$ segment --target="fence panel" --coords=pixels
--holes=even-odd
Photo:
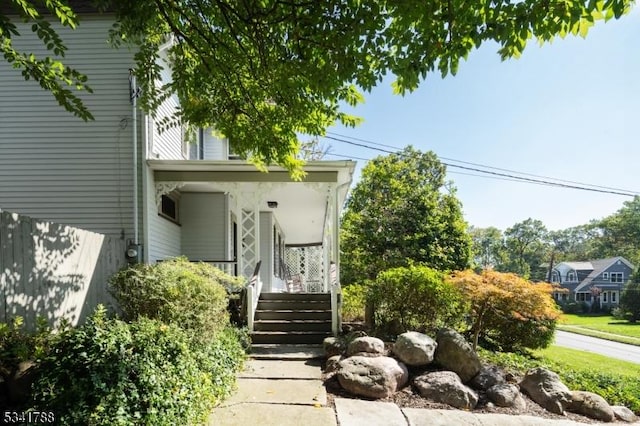
[[[24,316],[26,328],[33,329],[38,315],[46,318],[51,325],[56,325],[64,317],[74,325],[84,321],[99,302],[108,305],[113,303],[107,291],[107,283],[110,276],[125,265],[125,241],[81,229],[31,218],[26,216],[0,211],[0,321],[4,322],[17,315]]]

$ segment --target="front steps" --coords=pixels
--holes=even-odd
[[[254,319],[254,330],[252,334],[252,341],[253,345],[292,344],[296,345],[307,344],[321,344],[324,338],[331,336],[331,305],[330,294],[326,293],[261,293]]]

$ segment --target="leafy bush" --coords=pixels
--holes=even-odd
[[[564,302],[559,305],[563,313],[568,314],[577,314],[588,313],[591,307],[585,302],[570,301],[568,302]]]
[[[368,288],[364,285],[358,284],[351,284],[353,285],[346,286],[342,288],[342,319],[345,321],[364,321],[365,317],[366,293]]]
[[[550,295],[552,290],[549,285],[540,283],[535,284],[516,275],[491,271],[483,271],[481,275],[471,271],[455,272],[448,280],[460,290],[469,306],[468,319],[475,348],[480,340],[504,350],[512,351],[527,348],[537,348],[546,347],[552,342],[556,324],[560,312]]]
[[[210,339],[230,322],[227,310],[228,300],[225,288],[235,288],[242,285],[242,280],[229,276],[218,269],[203,263],[192,263],[183,257],[152,265],[140,264],[121,270],[110,279],[110,291],[121,308],[123,318],[129,322],[143,316],[178,325],[204,340]]]
[[[623,318],[633,323],[637,322],[640,318],[640,279],[634,278],[633,280],[627,283],[620,298],[620,308]]]
[[[37,326],[37,330],[32,333],[24,330],[24,322],[22,317],[18,316],[6,323],[0,323],[0,375],[6,378],[10,375],[20,362],[34,360],[40,357],[48,347],[52,339],[51,330],[45,318],[38,318]]]
[[[408,330],[427,332],[432,332],[444,326],[456,326],[460,319],[463,307],[461,294],[455,287],[445,281],[442,273],[424,266],[411,266],[390,269],[380,273],[370,287],[368,294],[368,302],[374,306],[376,326],[386,329],[397,335]]]
[[[229,393],[235,381],[235,373],[242,365],[243,353],[236,337],[230,332],[222,331],[208,344],[201,342],[196,345],[189,335],[174,324],[167,324],[143,317],[132,323],[106,318],[104,307],[100,309],[81,327],[64,332],[43,360],[35,387],[37,408],[55,411],[59,424],[143,424],[166,425],[203,423],[216,401]]]

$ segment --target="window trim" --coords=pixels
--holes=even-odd
[[[607,281],[609,280],[609,273],[607,272],[603,272],[602,276],[602,280]]]
[[[610,281],[613,283],[623,283],[624,281],[624,272],[611,272],[610,277]],[[614,277],[615,275],[616,279],[614,281]],[[619,276],[619,281],[618,279]]]
[[[180,225],[179,220],[180,216],[179,197],[174,194],[162,194],[161,199],[160,205],[158,209],[158,215],[163,218],[175,224]],[[174,207],[175,213],[173,216],[164,210],[164,200],[169,200],[174,203]]]

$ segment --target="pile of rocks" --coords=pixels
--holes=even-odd
[[[325,373],[328,379],[336,376],[341,387],[351,394],[373,399],[387,398],[411,383],[421,396],[435,402],[442,403],[464,410],[473,410],[478,403],[480,395],[484,395],[492,404],[521,411],[526,410],[526,402],[521,392],[526,393],[533,401],[549,411],[558,414],[568,411],[583,415],[603,422],[610,422],[616,419],[632,423],[638,419],[628,408],[621,406],[611,406],[599,395],[590,392],[570,391],[555,372],[542,368],[532,369],[520,380],[497,367],[482,364],[477,354],[463,336],[451,329],[441,329],[435,338],[416,332],[408,332],[399,336],[389,352],[381,339],[366,336],[358,337],[346,344],[342,338],[325,338],[324,347],[327,357]]]

